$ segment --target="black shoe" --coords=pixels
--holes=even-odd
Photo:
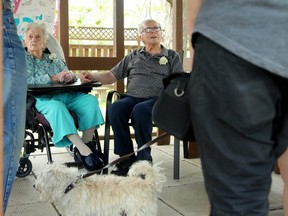
[[[82,163],[78,156],[79,152],[80,151],[76,151],[78,150],[75,146],[73,149],[73,155],[75,163]]]
[[[127,176],[127,174],[131,165],[135,162],[136,162],[136,157],[137,156],[133,155],[131,156],[127,159],[115,165],[115,166],[111,172],[111,174],[113,174],[119,176]]]
[[[93,171],[98,170],[104,167],[104,163],[102,159],[100,158],[94,153],[93,152],[87,156],[84,156],[80,154],[79,150],[75,147],[74,152],[75,150],[76,154],[83,164],[84,167],[89,171]]]
[[[97,150],[96,147],[95,143],[92,141],[91,141],[87,143],[84,143],[89,147],[92,152],[100,158],[101,158],[103,162],[108,161],[104,159],[106,158],[105,157],[104,154],[100,151]]]

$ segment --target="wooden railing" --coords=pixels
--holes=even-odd
[[[114,35],[114,29],[112,28],[91,27],[81,27],[69,26],[69,39],[76,40],[86,40],[109,41],[113,41]],[[127,41],[134,41],[136,40],[138,35],[137,30],[137,28],[125,28],[124,31],[124,40]]]
[[[80,45],[82,44],[75,45],[71,45],[70,43],[69,48],[69,56],[74,57],[115,57],[114,48],[112,45]],[[134,49],[136,49],[139,47],[137,46],[130,45],[124,47],[125,51],[125,55],[126,55]]]
[[[114,28],[85,27],[81,27],[69,26],[69,56],[74,57],[116,57],[116,51],[113,46],[108,44],[113,44],[114,32]],[[126,55],[133,50],[140,47],[140,42],[136,28],[124,28],[124,39],[125,43],[134,44],[136,45],[124,45],[125,55]]]

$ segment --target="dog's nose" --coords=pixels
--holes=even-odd
[[[35,184],[33,184],[33,188],[35,188]]]

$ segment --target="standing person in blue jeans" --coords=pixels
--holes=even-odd
[[[139,26],[138,33],[145,47],[133,51],[123,58],[111,71],[100,73],[86,73],[81,74],[80,79],[84,82],[99,81],[105,84],[111,84],[127,77],[129,81],[129,84],[123,98],[113,103],[108,113],[114,135],[114,154],[121,156],[134,152],[133,142],[132,141],[128,123],[130,118],[135,132],[135,139],[139,148],[152,139],[152,108],[157,98],[163,89],[162,79],[175,72],[179,72],[183,71],[182,62],[179,55],[173,50],[167,49],[161,44],[162,40],[162,29],[160,24],[156,21],[152,19],[148,19],[143,21]],[[137,156],[133,155],[127,160],[121,162],[115,166],[111,173],[116,175],[125,176],[128,171],[130,166],[137,160],[143,160],[152,161],[151,153],[151,149],[147,148],[137,153]]]
[[[26,79],[27,81],[26,61],[26,57],[24,49],[18,36],[11,7],[11,1],[2,0],[2,15],[3,45],[3,75],[2,90],[4,114],[3,149],[4,162],[3,165],[3,210],[6,210],[10,192],[13,184],[16,173],[18,168],[21,150],[23,143],[25,127],[26,90],[27,86]]]
[[[288,140],[288,31],[287,25],[288,17],[288,0],[282,0],[275,1],[247,0],[237,1],[225,0],[205,0],[199,12],[192,36],[192,42],[195,52],[190,87],[191,109],[191,117],[197,142],[199,147],[206,189],[211,206],[210,216],[264,216],[268,214],[269,208],[268,197],[271,185],[271,173],[277,158],[283,179],[287,180],[288,170],[287,152]]]

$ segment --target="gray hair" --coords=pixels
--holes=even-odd
[[[143,31],[145,27],[144,24],[148,22],[153,22],[157,23],[158,26],[162,28],[160,23],[157,21],[153,19],[146,19],[144,20],[139,24],[138,29],[138,35],[140,36]]]
[[[27,34],[28,31],[33,28],[40,29],[43,33],[43,37],[44,35],[43,40],[44,40],[43,42],[45,46],[47,45],[47,41],[49,37],[47,30],[46,24],[45,23],[41,23],[31,22],[33,23],[28,23],[25,28],[23,35],[24,41],[26,40]]]

